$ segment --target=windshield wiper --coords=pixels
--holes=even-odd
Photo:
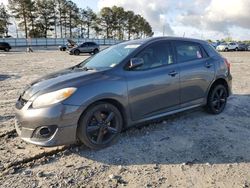
[[[75,66],[74,65],[73,70],[76,69],[80,69],[85,71],[94,70],[95,70],[95,69],[91,67],[81,66],[77,65],[79,66]]]

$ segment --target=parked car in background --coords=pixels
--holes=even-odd
[[[218,45],[216,42],[210,42],[212,43],[208,43],[215,48],[215,50]]]
[[[83,43],[79,45],[78,46],[73,48],[69,51],[70,55],[79,55],[81,53],[86,53],[95,54],[99,52],[100,50],[100,46],[94,42],[86,42],[84,43]]]
[[[216,49],[218,51],[238,51],[239,49],[239,48],[238,44],[234,42],[229,42],[231,43],[223,43],[217,46]]]
[[[240,43],[238,46],[239,51],[247,51],[248,49],[248,45],[243,43]]]
[[[6,42],[0,42],[0,50],[9,51],[11,48],[10,44]]]
[[[16,105],[16,121],[15,126],[18,134],[24,141],[43,146],[53,146],[73,143],[78,140],[90,148],[97,149],[109,146],[117,139],[121,131],[137,124],[164,117],[171,114],[198,107],[205,106],[209,113],[216,114],[223,112],[228,98],[231,93],[231,85],[232,79],[229,62],[223,57],[210,45],[204,41],[194,39],[167,37],[157,37],[124,42],[110,47],[77,65],[49,75],[35,81],[26,88],[18,99]]]
[[[67,51],[65,50],[70,49],[76,47],[77,47],[77,43],[74,41],[70,39],[68,39],[67,42],[67,44],[60,45],[59,47],[58,47],[60,51]]]
[[[66,51],[67,49],[67,45],[61,45],[58,47],[60,51]]]
[[[250,51],[250,45],[248,45],[248,51]]]

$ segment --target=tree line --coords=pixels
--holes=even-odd
[[[122,39],[141,38],[151,36],[153,35],[152,28],[148,22],[140,15],[135,14],[133,11],[127,11],[120,7],[115,6],[111,7],[105,7],[100,10],[100,12],[96,13],[88,7],[84,9],[80,8],[73,2],[69,0],[9,0],[8,10],[2,3],[0,6],[0,35],[8,35],[8,27],[10,24],[10,17],[14,18],[18,25],[25,33],[25,37],[38,38],[42,37],[45,38],[49,37],[53,33],[55,37],[65,38],[67,37],[74,38],[72,37],[90,38],[91,34],[98,37],[110,38],[124,40]]]

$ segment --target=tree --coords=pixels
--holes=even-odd
[[[111,33],[113,21],[113,14],[112,9],[108,7],[105,7],[101,9],[100,16],[100,24],[104,29],[105,33],[105,37],[108,38],[109,38],[112,36],[110,35]]]
[[[59,20],[60,34],[61,38],[63,38],[63,20],[64,18],[66,19],[66,14],[65,16],[66,12],[66,9],[65,4],[66,6],[66,1],[64,0],[56,0],[56,7],[58,15]],[[64,15],[65,17],[63,17]]]
[[[133,27],[134,19],[133,21],[134,16],[135,16],[133,11],[126,11],[125,13],[127,20],[126,18],[125,24],[126,25],[124,25],[128,35],[128,40],[132,39],[131,38],[131,34],[133,33]]]
[[[122,7],[113,6],[112,8],[113,16],[113,23],[112,30],[116,32],[113,35],[120,40],[122,40],[124,38],[123,33],[123,29],[125,25],[126,19],[126,13]]]
[[[66,4],[66,14],[68,18],[68,22],[66,22],[66,27],[68,26],[69,27],[70,37],[71,39],[72,35],[72,29],[76,27],[77,27],[77,26],[79,22],[79,9],[75,3],[71,1],[67,1]]]
[[[41,25],[40,26],[42,30],[43,36],[43,37],[47,38],[47,32],[48,30],[52,30],[51,25],[52,27],[54,23],[53,18],[54,20],[54,4],[53,0],[37,0],[36,2],[37,10],[38,20]]]
[[[9,21],[10,17],[9,13],[8,13],[6,8],[3,3],[1,3],[0,8],[0,35],[3,35],[8,36],[8,26],[12,24]]]
[[[23,27],[25,32],[25,37],[28,38],[28,30],[29,14],[29,7],[32,6],[33,3],[32,0],[9,0],[9,8],[15,19],[19,20],[19,26]]]
[[[82,32],[82,26],[86,26],[87,30],[87,38],[89,38],[90,34],[90,28],[96,27],[94,28],[97,29],[95,23],[96,19],[97,21],[97,16],[93,11],[93,10],[88,7],[86,9],[82,9],[80,14],[82,15],[80,17],[81,29]]]

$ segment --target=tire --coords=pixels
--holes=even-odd
[[[119,110],[113,105],[109,103],[105,102],[99,102],[95,104],[90,106],[82,115],[79,121],[77,132],[77,136],[78,138],[83,144],[92,149],[101,149],[109,146],[115,142],[118,138],[123,126],[123,119],[121,114]]]
[[[79,50],[75,50],[74,53],[74,55],[80,55],[80,51]]]
[[[97,54],[99,51],[100,50],[96,49],[93,51],[93,54]]]
[[[9,48],[5,48],[4,51],[9,52],[11,50]]]
[[[226,49],[223,51],[228,52],[228,48],[224,48]]]
[[[235,47],[235,51],[238,51],[240,49],[236,48]]]
[[[225,86],[221,84],[217,84],[219,85],[216,85],[211,88],[209,93],[208,96],[206,108],[208,113],[215,114],[220,114],[225,108],[227,101],[227,99],[228,95],[227,90]]]

